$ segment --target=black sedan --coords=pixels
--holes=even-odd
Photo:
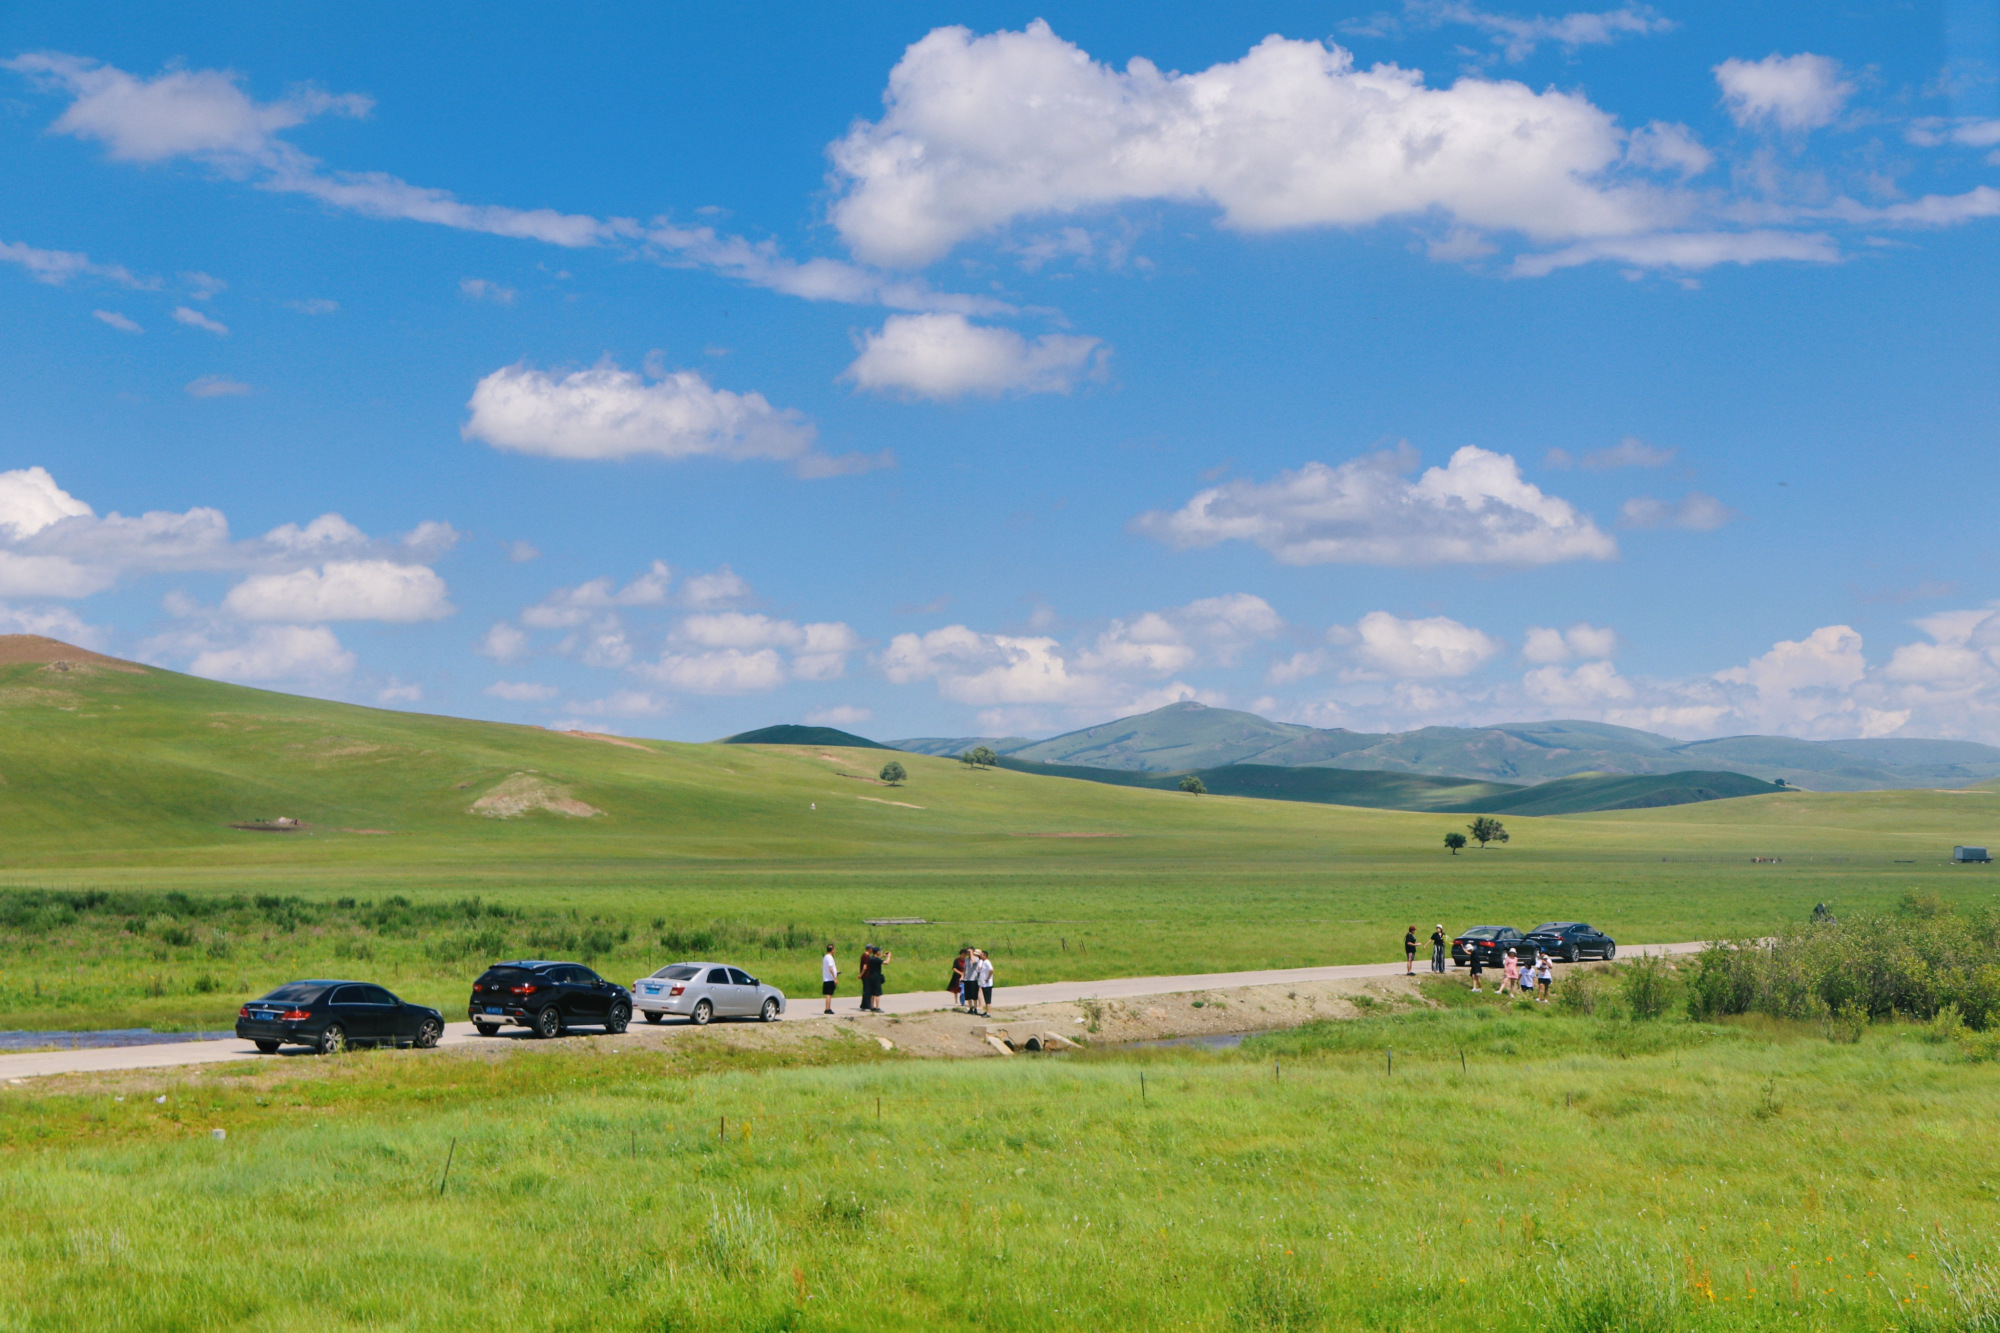
[[[322,1055],[335,1053],[350,1045],[436,1046],[445,1028],[441,1013],[435,1009],[407,1003],[380,986],[352,981],[310,980],[290,983],[240,1007],[235,1029],[237,1037],[252,1041],[261,1052],[274,1053],[284,1044],[307,1045]]]
[[[1615,957],[1616,945],[1614,940],[1584,923],[1554,922],[1543,924],[1527,934],[1526,940],[1529,949],[1547,953],[1553,959],[1573,963],[1584,957],[1594,957],[1608,960]]]
[[[1475,955],[1484,967],[1501,967],[1508,949],[1514,949],[1521,958],[1532,958],[1532,951],[1521,932],[1511,927],[1486,925],[1474,927],[1461,933],[1452,941],[1451,954],[1454,966],[1468,966]]]

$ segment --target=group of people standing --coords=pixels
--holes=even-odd
[[[948,988],[958,1009],[989,1016],[993,989],[994,965],[987,952],[967,946],[961,949],[953,963]],[[881,1013],[885,966],[893,959],[893,953],[871,943],[864,947],[857,966],[862,988],[860,1007],[862,1012]],[[822,987],[825,1013],[833,1013],[833,998],[838,988],[840,973],[834,944],[828,943],[822,961]]]
[[[994,964],[985,951],[967,946],[962,949],[954,960],[947,989],[956,999],[956,1007],[961,1010],[989,1016],[993,989]]]
[[[1533,963],[1521,961],[1515,949],[1509,948],[1504,956],[1499,994],[1536,995],[1537,1002],[1548,1003],[1554,976],[1553,961],[1545,951],[1537,950]],[[1446,973],[1446,933],[1439,923],[1429,937],[1431,952],[1431,972],[1438,974]],[[1413,924],[1407,927],[1404,941],[1406,956],[1406,975],[1414,975],[1418,948],[1417,927]],[[1477,947],[1468,950],[1468,964],[1472,990],[1479,991],[1486,966]]]

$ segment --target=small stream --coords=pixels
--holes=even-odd
[[[80,1049],[178,1043],[202,1040],[228,1039],[235,1035],[230,1031],[207,1031],[185,1032],[133,1028],[80,1031],[0,1031],[0,1052],[16,1052],[51,1049]]]

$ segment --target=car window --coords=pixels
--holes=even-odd
[[[1557,933],[1560,929],[1560,923],[1545,923],[1537,927],[1530,933],[1537,934]]]
[[[754,979],[738,969],[729,968],[729,977],[733,985],[748,986],[757,984]]]
[[[566,965],[547,968],[545,974],[554,983],[571,983],[577,980],[576,973],[579,969]]]
[[[1483,926],[1474,928],[1465,932],[1464,938],[1473,939],[1490,939],[1496,934],[1497,928]]]
[[[576,966],[570,969],[573,975],[573,979],[577,984],[588,985],[594,985],[600,982],[601,978],[588,967]]]
[[[707,984],[722,985],[730,984],[727,968],[716,967],[709,972],[706,979]]]
[[[533,974],[525,969],[513,967],[491,967],[479,977],[476,986],[484,988],[503,988],[533,980]]]
[[[394,1005],[399,1003],[393,995],[381,987],[369,985],[361,985],[349,988],[353,993],[350,1002],[383,1005]]]
[[[678,981],[684,981],[692,979],[699,975],[700,967],[686,964],[678,964],[664,968],[654,974],[655,978]]]
[[[351,1004],[360,1002],[359,993],[362,988],[352,985],[335,988],[329,997],[329,1002],[336,1005],[345,1004]]]
[[[326,988],[319,985],[300,983],[291,983],[278,988],[261,998],[266,1001],[294,1004],[310,1004],[318,1000],[325,992]]]

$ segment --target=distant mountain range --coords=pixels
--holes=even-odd
[[[1251,713],[1184,702],[1040,741],[1016,737],[911,738],[889,742],[890,748],[934,755],[955,755],[980,743],[1020,763],[1153,773],[1202,773],[1211,790],[1221,790],[1205,775],[1228,766],[1361,770],[1530,786],[1590,774],[1635,776],[1733,773],[1813,790],[1842,791],[1963,786],[2000,776],[2000,748],[1964,741],[1907,739],[1809,741],[1777,736],[1745,736],[1688,742],[1629,728],[1583,721],[1554,721],[1473,728],[1433,727],[1400,733],[1366,733],[1269,721]]]

